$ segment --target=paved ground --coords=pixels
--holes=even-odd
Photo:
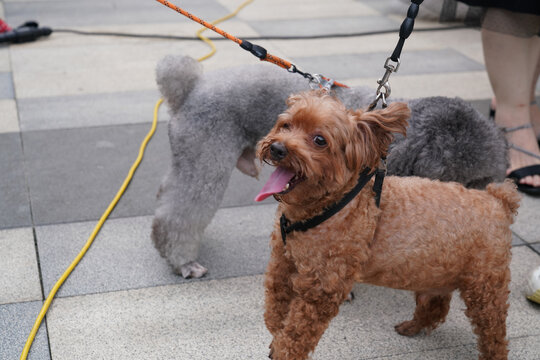
[[[90,37],[55,32],[49,38],[23,45],[0,47],[0,274],[0,359],[17,359],[43,300],[54,283],[79,250],[120,185],[151,122],[152,108],[159,96],[154,81],[154,64],[167,53],[181,53],[199,57],[207,52],[206,45],[192,41]],[[199,281],[186,281],[173,274],[151,245],[149,233],[155,193],[170,157],[166,133],[167,110],[161,109],[159,127],[135,179],[83,261],[62,288],[38,334],[29,359],[264,359],[270,338],[262,319],[263,296],[262,277],[268,255],[268,237],[275,204],[256,205],[251,201],[262,183],[234,173],[222,207],[206,233],[200,260],[209,267],[209,275]],[[364,285],[356,287],[357,300],[344,305],[317,348],[314,359],[476,359],[475,339],[458,296],[454,297],[448,321],[431,335],[405,338],[394,333],[393,325],[410,317],[415,303],[410,293]],[[393,94],[402,98],[435,95],[462,96],[486,113],[491,91],[484,67],[478,30],[462,30],[415,32],[405,45],[400,72],[392,77]],[[257,0],[221,27],[237,35],[293,35],[360,32],[398,28],[408,4],[395,0],[273,0]],[[156,2],[123,0],[35,1],[0,0],[0,16],[13,26],[32,19],[53,28],[183,35],[192,36],[198,26]],[[373,85],[383,72],[382,65],[398,39],[394,34],[312,40],[260,41],[270,52],[288,59],[307,71],[319,72],[352,85]],[[514,230],[510,316],[508,320],[511,359],[540,359],[540,308],[524,300],[523,289],[527,273],[540,263],[540,199],[525,196]],[[177,3],[205,19],[216,19],[236,8],[241,0],[185,0]],[[204,64],[207,70],[257,62],[231,42],[217,42],[218,53]],[[425,4],[416,28],[441,26]]]

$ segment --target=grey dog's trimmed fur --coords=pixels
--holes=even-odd
[[[270,130],[278,116],[286,107],[286,99],[290,94],[308,90],[307,81],[298,75],[292,75],[274,65],[262,64],[224,69],[203,74],[201,65],[191,57],[167,56],[157,65],[157,82],[170,110],[169,135],[173,161],[158,191],[158,203],[152,227],[152,238],[157,249],[168,261],[175,271],[185,277],[201,277],[207,270],[196,262],[199,246],[205,229],[215,214],[221,202],[232,171],[236,165],[242,172],[252,176],[257,174],[253,150],[258,140]],[[507,165],[505,140],[496,126],[460,98],[431,97],[407,101],[412,112],[406,137],[397,136],[390,148],[388,160],[388,174],[404,176],[412,175],[462,183],[469,187],[482,188],[491,182],[504,180]],[[349,108],[364,108],[374,97],[374,90],[363,87],[335,89],[335,94]]]

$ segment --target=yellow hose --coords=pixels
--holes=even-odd
[[[216,48],[212,41],[208,38],[203,36],[202,33],[208,28],[203,27],[197,31],[196,34],[199,38],[211,47],[211,51],[207,54],[197,59],[200,63],[214,55],[216,51]],[[227,20],[237,15],[240,11],[242,9],[249,4],[255,0],[247,0],[239,6],[235,11],[227,15],[212,22],[210,22],[214,25],[222,22]]]
[[[118,192],[101,217],[87,241],[79,253],[63,274],[55,284],[51,290],[41,309],[28,338],[20,358],[21,360],[26,359],[32,343],[44,317],[50,306],[54,297],[59,289],[84,256],[110,214],[122,196],[130,182],[137,168],[142,160],[146,146],[156,130],[158,115],[158,111],[159,107],[163,101],[161,98],[156,104],[154,110],[154,116],[152,126],[142,143],[140,147],[138,156],[130,169],[128,174]]]
[[[149,141],[155,132],[157,126],[158,112],[159,108],[164,99],[159,99],[154,108],[153,120],[151,128],[141,144],[138,156],[129,171],[122,185],[112,201],[101,217],[87,241],[79,253],[52,288],[44,303],[28,337],[19,360],[27,359],[28,354],[38,330],[56,294],[65,281],[79,263],[88,250],[110,214],[123,195],[142,159],[147,145]],[[206,28],[204,27],[197,31],[197,36],[203,41],[211,47],[211,52],[198,59],[198,61],[203,61],[215,54],[216,48],[211,40],[201,35]],[[240,10],[255,0],[248,0],[243,3],[232,13],[214,21],[212,24],[216,24],[229,19],[237,15]]]

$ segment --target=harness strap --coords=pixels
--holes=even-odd
[[[284,245],[286,245],[286,235],[293,231],[300,231],[304,232],[319,225],[330,218],[344,208],[349,202],[353,200],[374,175],[376,176],[375,182],[373,189],[376,194],[376,202],[378,207],[382,188],[382,184],[385,171],[380,169],[372,173],[370,168],[365,168],[363,172],[360,175],[357,185],[338,202],[328,208],[321,214],[304,221],[295,222],[291,224],[284,214],[280,217],[280,226],[281,234]]]

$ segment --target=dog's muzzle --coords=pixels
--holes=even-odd
[[[275,142],[270,145],[270,155],[273,160],[278,161],[282,160],[286,157],[288,153],[287,149],[283,143],[279,142]]]

